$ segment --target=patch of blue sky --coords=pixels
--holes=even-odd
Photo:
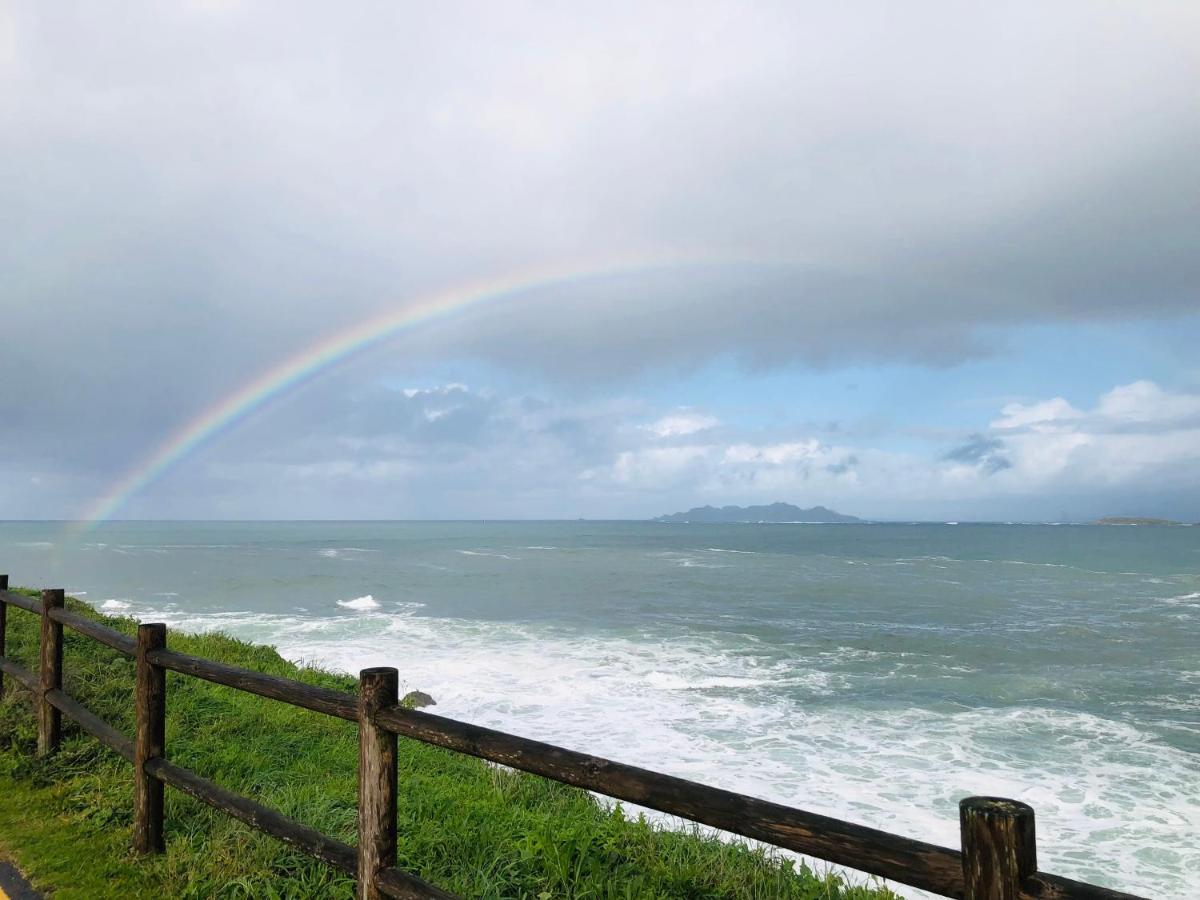
[[[1081,409],[1093,407],[1100,395],[1119,385],[1147,378],[1169,389],[1196,387],[1200,377],[1195,347],[1200,345],[1200,314],[1165,322],[1127,321],[1102,323],[992,327],[979,334],[993,354],[945,367],[888,363],[821,368],[795,364],[774,369],[749,371],[727,358],[684,377],[647,380],[640,395],[656,405],[694,407],[718,416],[723,422],[749,428],[814,428],[832,433],[839,431],[878,432],[891,446],[914,445],[965,430],[983,430],[1006,404],[1062,397]]]
[[[991,353],[950,366],[886,363],[818,367],[797,363],[764,369],[750,369],[728,356],[691,371],[649,369],[620,387],[629,398],[646,404],[648,416],[686,407],[717,417],[730,430],[780,441],[811,435],[830,443],[865,444],[897,452],[927,453],[959,442],[970,433],[985,431],[1006,404],[1062,397],[1081,410],[1093,407],[1100,396],[1116,386],[1147,378],[1167,389],[1195,389],[1200,383],[1200,368],[1194,348],[1200,345],[1200,313],[1167,321],[1133,320],[1062,324],[991,326],[976,333]],[[385,363],[379,380],[393,388],[431,388],[454,382],[507,395],[528,394],[550,398],[587,400],[588,387],[493,365],[483,360],[455,359],[399,369]],[[380,371],[378,360],[388,354],[377,351],[362,369]]]

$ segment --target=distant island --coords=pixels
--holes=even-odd
[[[1180,525],[1184,523],[1171,520],[1157,518],[1113,516],[1111,517],[1105,517],[1095,520],[1092,524],[1101,525],[1130,525],[1153,526],[1167,526]]]
[[[865,521],[853,516],[841,514],[822,506],[803,509],[788,503],[778,502],[773,504],[742,507],[729,505],[719,508],[708,506],[694,508],[686,512],[680,512],[655,518],[655,522],[671,524],[770,523],[859,523]]]

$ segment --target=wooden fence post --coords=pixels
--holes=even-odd
[[[360,747],[358,781],[358,876],[357,897],[361,900],[382,900],[384,895],[375,887],[375,875],[380,869],[394,866],[396,859],[397,775],[397,739],[394,733],[375,724],[374,718],[377,713],[398,704],[398,670],[390,667],[362,669],[359,678],[359,741]]]
[[[158,853],[164,850],[163,827],[164,783],[144,771],[145,762],[165,755],[166,670],[151,663],[148,658],[149,651],[166,648],[166,625],[161,623],[138,624],[136,662],[136,725],[134,755],[135,779],[134,808],[134,850],[139,853]]]
[[[6,620],[7,604],[0,601],[0,657],[5,656],[6,642]],[[6,591],[8,588],[8,582],[9,576],[6,574],[0,574],[0,591]],[[0,670],[0,699],[3,695],[3,687],[4,683],[3,672]]]
[[[42,602],[40,640],[40,685],[37,753],[42,757],[57,753],[61,736],[61,712],[47,701],[46,696],[51,690],[62,689],[62,648],[63,626],[49,617],[51,609],[64,607],[65,600],[64,589],[44,589],[41,595]]]
[[[1034,810],[1030,806],[1014,800],[990,797],[970,797],[960,801],[960,818],[965,895],[965,900],[1018,900],[1022,882],[1037,872]]]

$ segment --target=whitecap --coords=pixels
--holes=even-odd
[[[318,555],[328,558],[346,558],[347,554],[373,553],[378,551],[373,549],[353,547],[342,547],[340,548],[324,548],[317,551]]]
[[[730,566],[719,564],[702,562],[694,558],[685,558],[680,560],[677,560],[675,564],[679,567],[692,568],[715,569],[726,568]]]
[[[506,554],[495,552],[476,550],[460,550],[455,551],[463,555],[485,557],[490,557],[516,561],[522,558],[516,557]]]
[[[371,610],[380,608],[379,602],[374,599],[372,595],[368,594],[351,600],[338,600],[336,605],[346,608],[360,611]]]
[[[116,611],[125,610],[131,608],[132,603],[126,600],[110,598],[103,601],[100,607],[101,610],[108,611]]]
[[[689,678],[674,674],[653,671],[646,676],[647,683],[653,687],[664,690],[703,690],[715,688],[743,688],[763,686],[769,684],[769,680],[734,676],[716,676]]]
[[[1200,601],[1200,592],[1193,592],[1164,599],[1163,602],[1174,605],[1188,605],[1190,606],[1197,605],[1196,601]]]

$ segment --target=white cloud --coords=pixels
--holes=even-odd
[[[723,456],[724,461],[731,464],[763,464],[773,466],[792,464],[802,461],[810,461],[828,457],[831,449],[822,446],[816,439],[805,441],[758,446],[744,443],[731,446],[726,449]]]
[[[405,388],[401,391],[405,397],[411,399],[421,396],[438,396],[443,397],[453,394],[465,394],[470,392],[469,386],[459,382],[451,382],[430,388],[419,388],[411,387]]]
[[[1143,380],[1115,387],[1100,397],[1094,409],[1081,412],[1060,398],[1028,405],[1014,404],[1004,407],[1004,416],[991,424],[1000,433],[1011,467],[995,476],[997,483],[1023,490],[1145,485],[1160,490],[1176,486],[1194,486],[1200,478],[1200,394],[1166,391],[1152,381]]]
[[[719,423],[718,419],[712,416],[686,411],[681,411],[661,417],[646,429],[659,438],[670,438],[690,435],[716,427]]]
[[[1098,414],[1116,422],[1160,422],[1169,423],[1200,418],[1200,394],[1169,394],[1152,381],[1140,380],[1127,385],[1116,387],[1102,397],[1097,408]]]
[[[1136,504],[1148,491],[1173,492],[1182,498],[1176,517],[1195,518],[1187,504],[1200,502],[1200,394],[1168,390],[1148,380],[1115,387],[1078,408],[1060,397],[1007,404],[994,419],[947,451],[943,437],[926,438],[928,444],[892,444],[887,432],[868,437],[820,437],[803,429],[744,431],[708,413],[679,408],[655,411],[634,400],[567,401],[469,388],[454,382],[417,388],[383,387],[349,393],[330,391],[302,407],[282,407],[164,488],[207,499],[186,507],[188,515],[315,517],[333,505],[346,517],[462,517],[649,516],[694,505],[788,501],[804,506],[821,504],[857,515],[889,518],[1056,517],[1070,497],[1089,497],[1089,513],[1160,513]],[[18,480],[0,479],[12,491]],[[254,428],[273,438],[265,444]]]
[[[1031,427],[1040,430],[1053,430],[1065,422],[1082,417],[1083,413],[1076,409],[1064,399],[1060,397],[1049,400],[1028,404],[1015,402],[1005,405],[1002,410],[1002,416],[991,423],[993,429],[1007,429]]]
[[[886,509],[908,509],[917,516],[932,504],[976,504],[1004,500],[1023,503],[1050,502],[1057,496],[1093,493],[1098,504],[1111,495],[1178,489],[1195,491],[1200,471],[1200,395],[1170,392],[1147,380],[1117,387],[1101,396],[1093,409],[1078,409],[1062,398],[1006,405],[990,426],[947,454],[900,452],[877,446],[832,444],[812,437],[784,441],[712,440],[674,447],[647,445],[622,449],[611,465],[589,469],[589,480],[653,494],[671,492],[695,502],[733,503],[789,500],[806,504],[820,502],[858,512]],[[1133,427],[1151,421],[1154,429]]]
[[[677,486],[686,481],[694,483],[707,469],[713,448],[704,446],[681,446],[677,447],[653,447],[632,451],[621,451],[608,471],[609,478],[617,484],[654,489]],[[588,480],[594,480],[596,473],[587,473]]]
[[[621,451],[611,465],[596,468],[588,473],[589,479],[656,493],[672,489],[687,489],[693,497],[731,502],[789,498],[816,488],[854,485],[858,479],[858,457],[848,448],[828,445],[814,439],[800,441],[758,444],[743,441],[731,444],[717,442],[671,447],[644,446]]]

